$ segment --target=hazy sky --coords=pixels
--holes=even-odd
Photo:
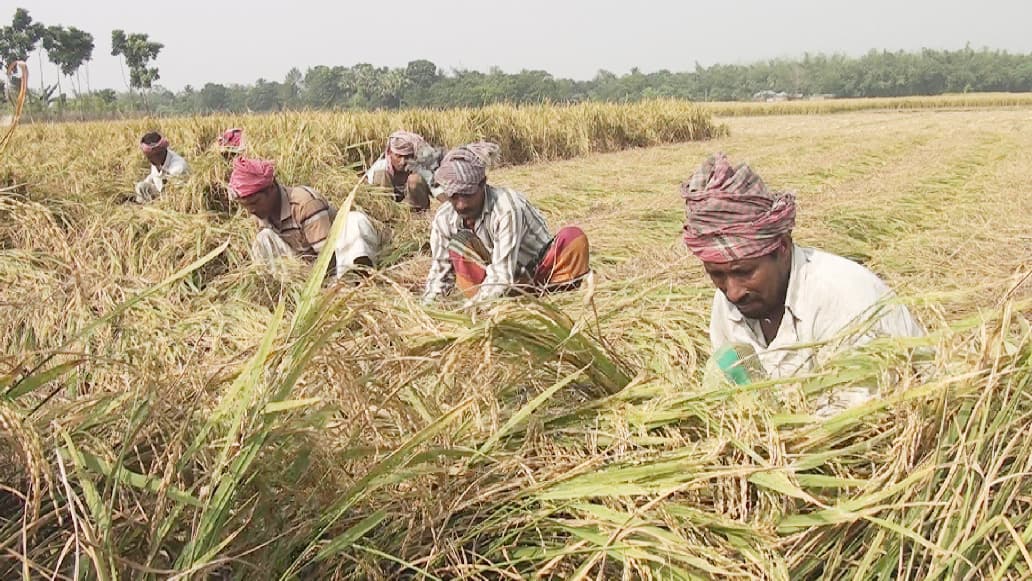
[[[126,88],[118,59],[109,55],[111,29],[145,33],[165,46],[157,59],[162,85],[177,91],[189,83],[198,88],[206,82],[251,83],[257,79],[281,80],[291,67],[304,68],[319,64],[348,66],[361,62],[394,67],[424,57],[441,67],[486,70],[495,64],[510,73],[523,69],[544,69],[558,76],[587,79],[603,68],[621,74],[636,66],[645,71],[694,69],[694,64],[743,63],[775,57],[797,57],[808,51],[860,55],[871,49],[961,48],[966,43],[1024,53],[1032,52],[1032,0],[790,0],[658,1],[512,0],[505,2],[450,0],[393,0],[386,2],[242,1],[236,2],[206,1],[0,0],[0,19],[7,24],[17,6],[28,9],[33,18],[48,25],[76,26],[94,34],[96,46],[89,69],[92,88]],[[44,75],[52,79],[55,68],[47,64]],[[38,64],[32,62],[32,72],[38,75]]]

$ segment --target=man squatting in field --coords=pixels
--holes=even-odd
[[[338,211],[315,191],[305,186],[285,187],[276,180],[273,162],[239,156],[234,159],[229,184],[230,198],[238,201],[256,220],[259,230],[252,246],[252,254],[256,262],[274,268],[278,261],[287,258],[299,258],[307,262],[313,262],[324,245]],[[359,211],[350,211],[347,216],[347,222],[335,248],[335,271],[337,277],[357,265],[372,267],[380,247],[380,237],[369,217]]]
[[[430,240],[432,261],[423,298],[423,303],[430,303],[456,286],[466,295],[468,307],[510,292],[520,285],[540,291],[564,290],[576,287],[589,272],[589,247],[587,238],[581,229],[573,226],[564,227],[553,237],[539,212],[520,192],[487,184],[487,170],[499,156],[499,147],[494,143],[479,142],[453,149],[445,155],[433,177],[446,201],[438,210],[433,221]]]
[[[149,132],[142,136],[139,147],[151,165],[150,174],[143,180],[135,184],[135,194],[133,201],[140,203],[148,203],[160,195],[164,188],[166,180],[170,177],[184,176],[190,171],[187,162],[179,155],[169,148],[169,140],[157,132]]]
[[[432,191],[433,173],[440,163],[442,151],[429,145],[419,134],[406,131],[396,131],[389,136],[384,154],[370,166],[366,174],[367,183],[393,189],[396,202],[407,202],[415,212],[429,210]]]
[[[771,192],[747,164],[734,168],[724,154],[712,155],[680,189],[686,203],[685,244],[702,262],[717,291],[713,300],[709,335],[715,352],[726,346],[753,353],[762,372],[770,378],[781,378],[811,370],[838,348],[859,346],[879,336],[915,337],[924,335],[923,329],[905,306],[884,302],[893,295],[885,283],[870,270],[850,260],[812,248],[798,247],[791,238],[797,210],[793,193]],[[817,403],[818,415],[828,416],[871,399],[875,395],[867,387],[852,387],[821,396]],[[822,344],[820,362],[817,347],[795,346]]]

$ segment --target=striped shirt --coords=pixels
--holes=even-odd
[[[280,214],[276,220],[257,219],[260,229],[269,228],[275,232],[296,252],[303,258],[310,261],[315,259],[322,247],[328,235],[336,214],[336,209],[315,191],[303,186],[288,188],[278,184],[281,198]]]
[[[520,192],[488,185],[485,194],[484,208],[474,227],[473,231],[491,254],[490,264],[486,267],[486,277],[477,294],[470,302],[474,303],[503,295],[520,277],[528,276],[527,270],[553,238],[542,215]],[[433,261],[428,275],[423,301],[428,304],[454,287],[454,273],[448,249],[450,239],[464,227],[461,218],[449,202],[440,207],[433,221],[430,240]]]

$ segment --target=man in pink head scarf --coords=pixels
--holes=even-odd
[[[759,176],[747,165],[733,166],[724,154],[718,153],[708,158],[681,189],[687,211],[683,230],[685,245],[699,258],[717,290],[713,302],[710,330],[712,346],[720,359],[730,348],[739,355],[748,354],[751,366],[769,377],[784,377],[810,370],[838,347],[861,345],[878,336],[921,336],[924,331],[904,305],[885,303],[893,293],[873,272],[854,262],[819,250],[796,245],[791,237],[797,213],[794,194],[770,191]],[[869,399],[873,394],[866,388],[849,388],[818,401],[818,412],[825,416]],[[834,340],[842,340],[838,345],[827,345]]]
[[[235,158],[228,188],[230,198],[239,202],[256,220],[259,230],[252,247],[252,255],[258,263],[278,271],[283,259],[297,258],[312,263],[324,247],[337,213],[336,208],[317,192],[306,186],[285,187],[276,180],[275,167],[271,161],[241,157]],[[346,217],[347,223],[336,244],[334,262],[337,277],[357,266],[372,267],[380,248],[380,235],[367,215],[359,211],[350,211]]]
[[[422,136],[409,131],[396,131],[389,136],[383,156],[370,167],[366,174],[366,180],[370,184],[392,189],[397,202],[405,201],[416,211],[424,211],[429,208],[432,192],[433,172],[439,164],[442,152],[426,143]]]
[[[236,156],[241,155],[246,151],[246,142],[243,128],[232,128],[226,130],[217,140],[216,146],[219,152],[227,159],[232,159]]]
[[[146,203],[158,197],[164,189],[169,178],[185,176],[190,170],[185,160],[169,147],[169,140],[157,132],[149,132],[141,137],[139,145],[141,151],[152,167],[150,173],[147,178],[135,184],[135,195],[131,198],[138,203]]]
[[[468,298],[466,305],[471,306],[505,295],[521,288],[536,292],[547,292],[574,289],[590,273],[588,240],[584,232],[576,226],[563,227],[553,236],[541,214],[522,193],[506,188],[492,186],[487,183],[487,170],[498,161],[499,147],[494,143],[476,142],[451,150],[443,159],[434,177],[446,202],[439,209],[433,221],[430,240],[433,260],[422,299],[428,304],[457,287]]]

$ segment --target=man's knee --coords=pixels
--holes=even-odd
[[[414,172],[407,177],[406,184],[407,202],[417,210],[427,210],[430,206],[430,190],[429,186],[420,174]]]
[[[423,187],[428,187],[423,177],[417,172],[412,172],[408,177],[406,182],[408,189],[413,189]]]

